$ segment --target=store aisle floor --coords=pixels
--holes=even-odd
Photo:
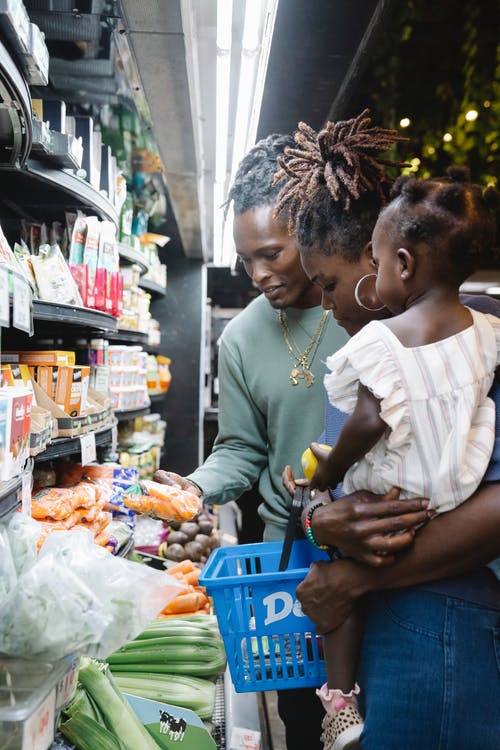
[[[269,731],[269,750],[286,750],[285,735],[285,729],[283,724],[278,715],[277,702],[277,693],[274,691],[267,691],[262,694],[266,712]]]

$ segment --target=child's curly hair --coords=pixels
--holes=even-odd
[[[491,187],[486,188],[471,182],[470,169],[462,166],[451,166],[447,171],[447,176],[422,180],[404,176],[397,179],[391,189],[391,202],[382,215],[391,215],[393,227],[399,241],[410,246],[420,242],[431,244],[442,257],[436,259],[443,268],[448,268],[463,278],[484,265],[490,265],[498,254],[496,246],[497,214],[500,204],[500,195],[497,190]],[[396,204],[399,210],[395,212],[391,210]]]

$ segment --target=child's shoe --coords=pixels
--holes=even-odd
[[[322,733],[320,738],[323,743],[324,750],[360,750],[359,740],[363,729],[363,720],[358,709],[356,695],[360,692],[357,684],[352,692],[345,694],[338,690],[330,690],[325,683],[320,690],[316,691],[322,702],[326,712],[322,725]]]

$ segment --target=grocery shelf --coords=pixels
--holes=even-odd
[[[161,393],[155,394],[149,394],[149,396],[151,403],[158,403],[162,401],[166,395],[166,391]]]
[[[80,436],[70,438],[57,438],[50,443],[46,449],[34,457],[35,463],[56,459],[75,454],[80,452],[81,448]],[[96,446],[101,446],[107,444],[111,444],[112,438],[112,430],[115,423],[111,423],[95,431],[94,431]]]
[[[88,211],[102,219],[111,221],[118,226],[118,216],[112,203],[102,194],[86,181],[77,177],[73,173],[48,166],[42,162],[29,158],[24,168],[9,167],[0,170],[0,205],[2,209],[2,216],[19,218],[29,216],[32,221],[36,219],[42,221],[56,211],[63,214],[65,210],[79,210]]]
[[[148,267],[145,261],[143,254],[137,251],[133,248],[129,246],[122,243],[117,243],[118,251],[120,259],[130,264],[135,264],[141,267],[141,274],[147,273]]]
[[[139,287],[148,292],[154,297],[159,298],[166,296],[166,287],[165,287],[155,282],[142,278],[139,281]]]
[[[106,333],[114,334],[117,329],[117,319],[107,313],[96,310],[59,303],[50,302],[38,300],[33,300],[33,316],[34,320],[45,321],[58,324],[62,324],[83,327],[102,331]]]
[[[23,164],[27,158],[31,147],[32,136],[31,115],[31,98],[28,86],[16,64],[4,45],[0,41],[0,96],[2,103],[2,115],[0,119],[1,142],[0,149],[0,162],[14,167],[18,164]],[[6,126],[10,129],[9,133],[3,132]]]
[[[107,337],[109,340],[126,343],[130,343],[147,344],[149,338],[147,333],[140,332],[140,331],[117,328],[116,330],[107,332]]]
[[[22,475],[21,475],[0,483],[0,520],[5,517],[20,506],[21,502],[19,491],[20,491],[22,484]]]
[[[115,410],[114,412],[115,416],[118,421],[131,420],[149,413],[150,411],[150,405],[139,408],[126,410]]]

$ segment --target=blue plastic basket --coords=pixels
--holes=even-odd
[[[321,636],[317,636],[312,621],[303,614],[295,593],[296,587],[305,577],[311,562],[328,558],[325,553],[315,548],[307,541],[300,540],[293,543],[288,569],[281,572],[277,571],[283,546],[280,542],[240,545],[220,548],[213,551],[202,571],[199,581],[213,598],[220,631],[224,641],[232,681],[237,692],[248,692],[305,687],[319,687],[326,679]]]

